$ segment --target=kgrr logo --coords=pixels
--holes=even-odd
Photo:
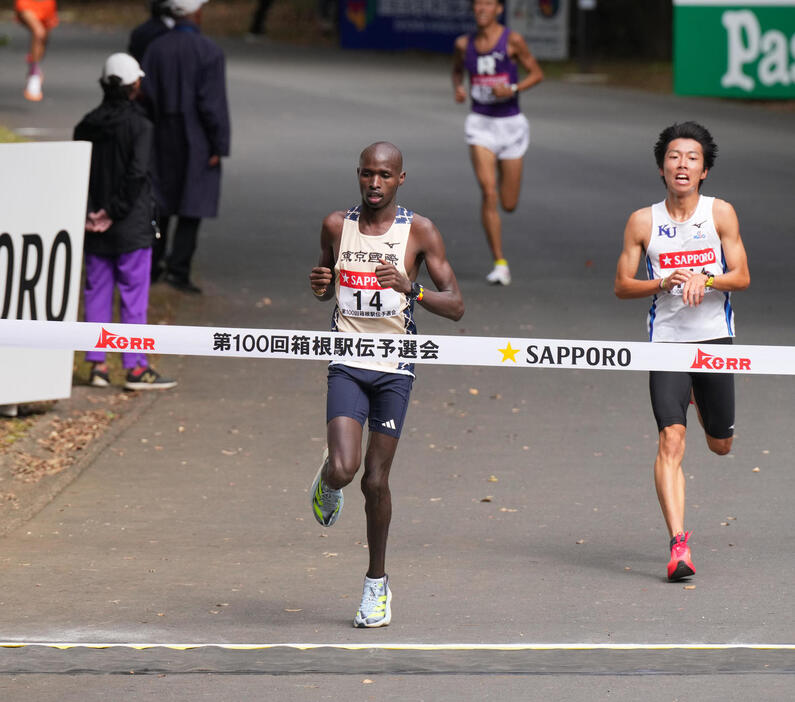
[[[722,357],[709,354],[697,348],[697,354],[691,366],[692,369],[719,370],[740,370],[751,371],[751,359],[747,358],[729,357]]]
[[[96,345],[94,348],[98,349],[154,351],[154,347],[155,339],[146,337],[126,337],[109,332],[103,327]]]

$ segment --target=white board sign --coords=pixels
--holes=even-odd
[[[81,280],[84,229],[91,153],[91,144],[83,142],[0,144],[0,318],[75,321],[77,317]],[[30,350],[3,348],[0,343],[0,405],[70,397],[71,391],[74,352],[59,350]]]
[[[510,0],[507,5],[506,14],[507,25],[524,37],[535,57],[541,60],[566,60],[568,56],[568,17],[570,0]]]

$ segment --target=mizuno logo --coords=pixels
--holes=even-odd
[[[699,223],[694,223],[693,226],[694,226],[698,229],[700,229],[702,225],[707,221],[705,220]]]
[[[155,341],[153,338],[141,337],[125,337],[108,332],[103,326],[98,341],[94,348],[99,349],[126,350],[130,350],[155,351]]]
[[[387,428],[394,430],[396,430],[396,425],[394,419],[391,419],[381,423],[381,426]]]
[[[384,242],[386,245],[390,247],[390,249],[394,248],[400,242]]]

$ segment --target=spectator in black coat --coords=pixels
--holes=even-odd
[[[191,266],[201,218],[217,216],[221,178],[221,157],[229,155],[230,146],[230,125],[226,92],[224,54],[215,43],[200,33],[201,7],[207,0],[169,0],[168,6],[176,21],[174,29],[151,43],[145,55],[143,67],[146,73],[143,88],[155,127],[155,190],[162,217],[160,223],[162,236],[155,248],[153,278],[157,278],[162,270],[170,216],[178,216],[172,249],[165,260],[166,282],[185,292],[200,293],[200,289],[191,281]]]
[[[171,17],[168,5],[168,0],[151,0],[150,4],[151,18],[135,28],[131,33],[129,41],[128,53],[141,63],[148,46],[153,40],[171,30],[175,24],[175,20]]]
[[[137,61],[128,54],[118,53],[107,58],[100,83],[104,94],[102,103],[84,117],[74,130],[74,139],[91,142],[92,146],[85,240],[85,277],[84,304],[86,322],[112,322],[114,289],[119,290],[121,322],[127,324],[146,324],[147,318],[152,246],[155,237],[153,200],[150,179],[153,127],[135,100],[140,88],[143,73]],[[168,389],[177,383],[163,378],[149,366],[146,356],[141,350],[122,353],[122,363],[127,372],[125,388],[132,390],[147,389]],[[86,352],[86,360],[93,363],[89,383],[100,388],[110,384],[104,351]]]

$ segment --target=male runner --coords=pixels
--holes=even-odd
[[[529,144],[529,123],[519,108],[518,93],[532,87],[543,80],[544,74],[522,36],[499,23],[498,18],[505,8],[500,0],[474,0],[473,9],[478,31],[456,38],[452,76],[455,100],[460,103],[466,101],[466,91],[463,85],[464,69],[469,72],[472,104],[465,126],[466,138],[474,171],[482,192],[481,219],[494,261],[493,270],[485,277],[490,284],[508,285],[511,281],[510,271],[502,247],[502,232],[498,201],[506,212],[513,212],[518,204],[524,154]],[[519,81],[517,62],[527,71],[527,75]]]
[[[332,319],[332,331],[379,334],[412,334],[416,332],[413,316],[415,301],[433,313],[458,321],[464,313],[463,301],[439,231],[431,221],[396,204],[397,188],[405,182],[402,153],[389,142],[376,142],[362,151],[357,171],[362,204],[329,214],[322,223],[320,263],[310,271],[311,290],[319,300],[337,300]],[[338,518],[343,504],[342,488],[350,483],[360,467],[363,424],[368,417],[370,430],[361,485],[365,498],[369,560],[361,604],[353,622],[355,627],[381,627],[391,622],[391,593],[385,567],[385,553],[392,508],[388,477],[402,428],[414,379],[413,364],[372,359],[331,363],[328,375],[327,414],[327,448],[311,489],[314,517],[324,526],[332,526]],[[415,280],[423,261],[437,291],[426,290]]]
[[[28,56],[28,72],[24,94],[25,98],[31,101],[39,101],[43,99],[42,87],[43,75],[39,65],[45,54],[50,31],[58,25],[59,21],[57,13],[56,0],[15,0],[15,10],[18,21],[27,27],[31,35],[30,42],[30,50]]]
[[[632,213],[625,228],[623,249],[618,261],[614,294],[623,299],[653,296],[647,324],[650,342],[697,342],[731,344],[735,333],[730,291],[747,289],[751,279],[735,210],[727,201],[701,195],[700,190],[718,152],[710,132],[695,122],[686,122],[663,129],[653,150],[666,190],[666,200]],[[651,403],[659,431],[659,445],[654,467],[655,488],[670,535],[671,558],[667,568],[668,580],[675,581],[695,574],[688,543],[690,532],[684,531],[685,479],[682,467],[685,445],[687,410],[692,396],[710,450],[719,455],[728,454],[732,445],[734,422],[734,380],[732,374],[651,371],[650,376]],[[648,280],[639,280],[634,277],[644,252]],[[699,260],[696,266],[684,266],[683,261]]]

